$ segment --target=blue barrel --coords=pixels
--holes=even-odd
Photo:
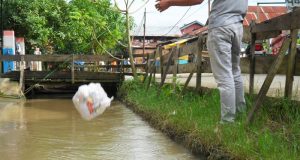
[[[15,66],[14,67],[14,62],[12,61],[3,61],[3,73],[7,73],[8,72],[13,71]],[[12,53],[14,53],[12,48],[3,48],[3,55],[15,55]]]

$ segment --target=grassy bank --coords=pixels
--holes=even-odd
[[[189,92],[183,96],[178,94],[174,93],[172,87],[167,85],[163,87],[160,96],[157,96],[157,88],[154,84],[147,92],[145,85],[135,81],[126,81],[120,89],[120,94],[127,103],[129,103],[133,110],[149,121],[153,126],[161,130],[172,138],[182,143],[188,148],[197,153],[202,152],[206,153],[209,158],[215,159],[224,158],[247,159],[300,159],[300,107],[296,103],[288,101],[271,99],[267,100],[263,107],[257,115],[253,124],[249,127],[245,125],[246,115],[238,115],[236,122],[233,124],[227,124],[223,125],[219,124],[220,116],[220,107],[219,94],[217,90],[210,90],[201,95],[195,93]],[[247,106],[251,106],[252,98],[246,96]],[[180,91],[180,87],[177,87],[177,93]]]

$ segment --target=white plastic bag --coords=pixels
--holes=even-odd
[[[91,83],[88,85],[83,85],[78,88],[78,90],[73,97],[72,100],[76,108],[82,117],[86,120],[90,120],[96,117],[104,112],[106,108],[110,106],[112,101],[114,97],[109,98],[106,93],[102,87],[100,83]]]

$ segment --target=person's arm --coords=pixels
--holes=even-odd
[[[171,6],[190,6],[200,4],[205,0],[156,0],[157,4],[154,6],[158,9],[157,10],[161,12],[167,9]]]

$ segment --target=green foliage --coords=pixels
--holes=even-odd
[[[16,0],[12,1],[4,1],[4,19],[6,23],[4,23],[4,29],[11,29],[15,30],[16,36],[21,36],[25,37],[27,48],[31,49],[35,46],[39,46],[45,52],[51,52],[52,49],[57,53],[95,53],[103,53],[103,49],[109,50],[115,47],[118,40],[124,39],[125,23],[124,16],[113,7],[111,5],[109,0],[74,0],[67,2],[64,0]]]

